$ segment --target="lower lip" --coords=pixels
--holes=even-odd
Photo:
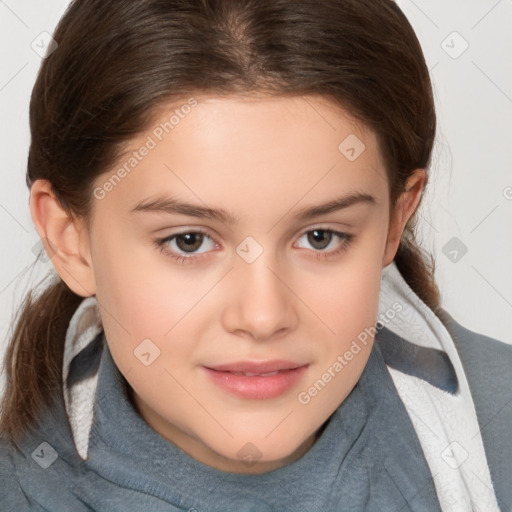
[[[218,371],[203,367],[207,374],[217,386],[237,396],[248,399],[257,399],[261,400],[274,398],[284,393],[297,384],[304,374],[308,366],[306,365],[301,367],[280,372],[276,375],[270,376],[246,376],[224,371]]]

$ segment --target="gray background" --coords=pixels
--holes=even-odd
[[[424,51],[433,82],[438,118],[438,132],[434,153],[431,182],[421,210],[420,243],[436,256],[436,277],[442,292],[443,306],[454,318],[470,329],[512,344],[512,125],[510,121],[512,112],[512,0],[428,0],[397,0],[415,29]],[[28,208],[29,192],[25,184],[25,167],[29,142],[28,103],[41,58],[31,46],[45,30],[51,34],[68,4],[68,0],[28,1],[0,0],[0,48],[2,65],[0,71],[0,100],[2,112],[0,143],[2,147],[0,201],[0,357],[3,357],[12,325],[12,317],[26,292],[53,268],[50,261],[33,264],[41,246]]]

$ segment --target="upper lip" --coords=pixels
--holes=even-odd
[[[271,360],[267,361],[240,361],[232,363],[214,366],[207,366],[207,368],[218,371],[231,372],[262,373],[268,373],[276,371],[293,369],[306,365],[304,364],[291,361],[281,360]]]

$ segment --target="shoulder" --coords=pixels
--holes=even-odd
[[[470,330],[459,323],[445,310],[441,308],[437,311],[438,317],[446,328],[454,342],[466,375],[472,395],[481,406],[482,410],[486,410],[488,406],[484,405],[488,400],[494,404],[510,402],[512,397],[512,345],[483,334]]]
[[[44,512],[60,510],[89,511],[94,510],[75,496],[75,491],[82,482],[83,473],[80,468],[74,468],[68,464],[68,454],[64,454],[67,462],[61,461],[61,465],[53,463],[61,457],[46,450],[52,446],[45,447],[41,442],[34,451],[33,446],[33,439],[28,441],[24,438],[19,447],[15,445],[4,435],[0,433],[0,510],[12,512]]]
[[[39,510],[43,510],[33,503],[25,494],[19,481],[14,460],[15,449],[9,441],[4,436],[0,436],[0,502],[5,510],[20,512]]]
[[[510,484],[510,475],[512,471],[512,443],[510,443],[510,426],[512,422],[512,345],[466,328],[459,323],[443,309],[437,311],[438,316],[451,336],[459,354],[473,399],[483,442],[496,496],[503,505],[512,502],[512,488]]]
[[[458,322],[443,309],[437,313],[453,340],[460,358],[473,400],[482,431],[482,435],[488,436],[491,432],[501,440],[492,443],[509,443],[511,459],[508,465],[512,471],[512,445],[508,440],[512,418],[512,345],[466,328]]]
[[[483,369],[490,370],[494,372],[499,372],[495,376],[498,380],[505,379],[506,382],[512,383],[512,374],[510,370],[512,363],[512,344],[499,340],[481,333],[470,330],[462,325],[451,315],[445,310],[441,308],[437,312],[438,317],[446,328],[453,340],[465,369],[471,373],[475,368],[479,368],[478,373],[481,373]],[[488,380],[489,375],[485,376]]]

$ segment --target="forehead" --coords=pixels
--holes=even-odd
[[[128,144],[124,153],[114,167],[96,180],[96,185],[102,186],[121,169],[125,170],[108,193],[109,200],[118,202],[127,210],[140,200],[157,194],[206,201],[220,207],[228,201],[243,212],[249,200],[267,208],[290,206],[303,198],[313,200],[331,191],[336,194],[364,189],[376,196],[387,194],[387,180],[375,134],[339,107],[324,98],[315,96],[271,97],[258,96],[216,97],[195,95],[160,107],[146,130]]]

